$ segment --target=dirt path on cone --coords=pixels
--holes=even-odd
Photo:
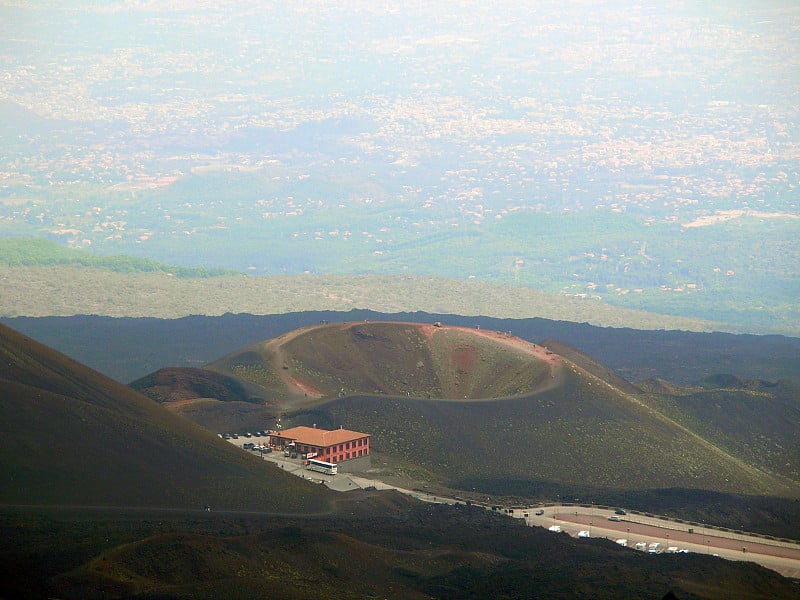
[[[309,383],[293,376],[291,374],[286,364],[286,355],[284,349],[284,345],[310,330],[320,326],[311,326],[294,330],[276,338],[271,339],[264,345],[264,349],[271,354],[272,367],[288,390],[289,394],[317,399],[323,398],[326,395]]]

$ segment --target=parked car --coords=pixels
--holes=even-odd
[[[544,510],[542,509],[538,509],[537,511],[536,509],[535,515],[540,516],[544,514]]]
[[[625,510],[621,509],[617,509],[614,511],[616,515],[625,515],[627,514]]]

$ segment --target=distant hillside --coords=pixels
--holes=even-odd
[[[72,265],[110,271],[116,273],[161,273],[181,278],[208,277],[233,274],[237,272],[224,269],[212,269],[172,266],[153,260],[126,255],[98,256],[82,250],[65,247],[54,242],[39,238],[8,237],[10,238],[0,238],[0,265],[9,267],[56,266]]]
[[[369,309],[383,312],[420,311],[492,316],[499,318],[526,318],[539,317],[591,323],[606,326],[703,331],[741,331],[742,327],[695,318],[653,313],[617,307],[598,301],[543,292],[535,289],[440,277],[406,276],[401,277],[369,275],[347,276],[298,275],[254,276],[240,274],[215,277],[171,277],[172,270],[118,272],[107,268],[77,264],[22,266],[3,266],[0,262],[0,278],[5,282],[4,299],[0,312],[2,317],[92,314],[119,317],[148,317],[177,318],[192,315],[222,315],[226,313],[277,314],[302,311],[344,311]],[[791,326],[781,326],[779,333],[791,332]]]
[[[0,473],[6,484],[0,488],[0,503],[34,505],[148,506],[200,508],[208,504],[218,508],[248,508],[266,511],[299,512],[327,510],[331,496],[317,486],[311,486],[230,446],[208,431],[168,411],[147,398],[6,327],[0,325]]]

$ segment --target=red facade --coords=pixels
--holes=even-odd
[[[307,458],[316,458],[325,462],[336,463],[370,455],[370,434],[341,429],[335,430],[326,430],[301,426],[277,432],[270,431],[271,444],[280,448],[293,447],[295,451]]]

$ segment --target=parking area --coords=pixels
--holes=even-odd
[[[269,437],[262,432],[253,432],[249,434],[230,434],[226,438],[224,433],[220,436],[230,443],[264,460],[268,460],[287,472],[311,481],[325,485],[338,491],[360,488],[348,474],[340,473],[332,475],[307,470],[300,455],[270,447],[268,443]]]

